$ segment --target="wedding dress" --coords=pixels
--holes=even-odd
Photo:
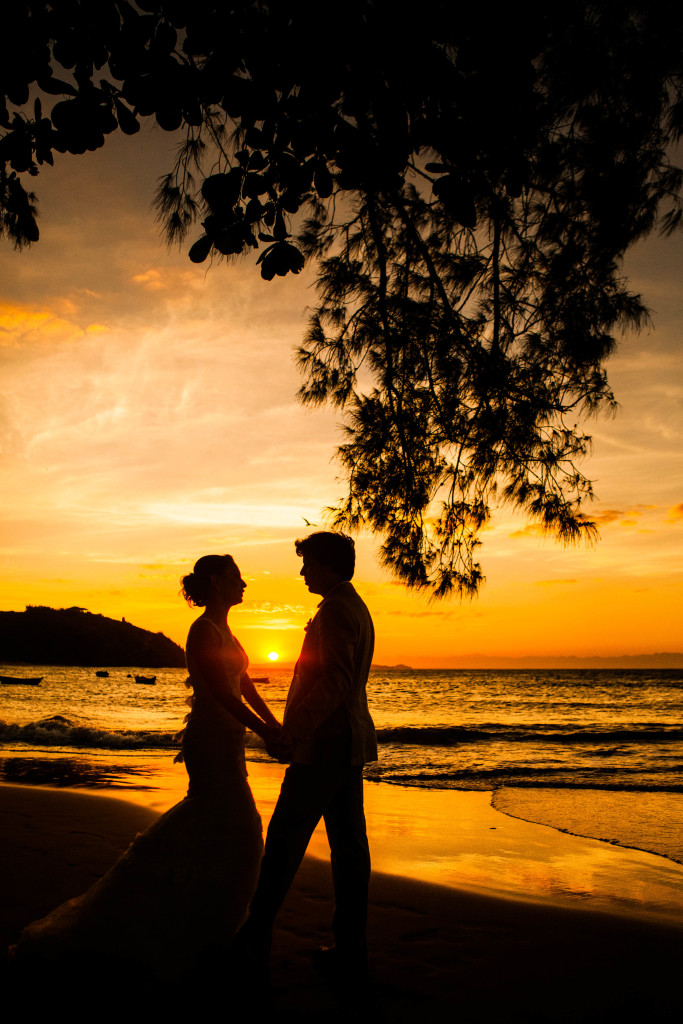
[[[175,978],[226,947],[243,920],[257,881],[263,846],[261,824],[247,780],[244,752],[245,727],[224,708],[203,678],[194,656],[193,632],[201,618],[191,626],[187,642],[188,684],[193,689],[178,759],[185,762],[189,777],[188,795],[139,836],[106,875],[81,896],[71,900],[23,930],[13,954],[17,961],[38,957],[47,961],[82,953],[92,960],[105,958],[137,962],[161,978]],[[218,633],[227,689],[239,699],[241,677],[249,662],[242,648],[229,631],[211,623]]]

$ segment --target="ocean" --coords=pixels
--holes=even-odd
[[[373,670],[367,691],[380,745],[379,761],[366,767],[366,780],[419,788],[491,791],[493,806],[504,813],[578,835],[651,852],[683,864],[683,670],[411,670]],[[3,782],[91,788],[133,794],[162,792],[180,769],[172,764],[186,708],[185,670],[159,669],[154,687],[134,683],[134,674],[151,675],[153,670],[110,668],[108,679],[95,676],[95,669],[57,666],[4,665],[0,674],[44,677],[40,687],[0,686],[0,778]],[[269,675],[259,689],[279,719],[282,715],[290,674],[270,666],[252,669],[253,676]],[[256,761],[269,760],[258,737],[247,734],[247,758]]]

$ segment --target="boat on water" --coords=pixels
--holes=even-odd
[[[44,677],[16,677],[5,675],[0,675],[0,683],[6,685],[17,685],[38,686]]]
[[[96,677],[104,678],[108,678],[110,673],[106,670],[97,670],[95,673]]]
[[[269,683],[269,679],[268,675],[263,677],[250,677],[252,682],[261,684],[262,683]]]
[[[156,684],[156,675],[154,676],[148,677],[140,675],[135,675],[134,678],[136,683],[140,684],[151,685]]]

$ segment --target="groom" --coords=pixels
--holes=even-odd
[[[376,736],[367,705],[366,686],[374,648],[374,632],[370,613],[350,582],[355,568],[354,540],[340,533],[318,532],[295,542],[296,553],[304,559],[301,574],[310,592],[322,596],[317,613],[309,623],[288,695],[281,737],[269,746],[271,755],[290,762],[268,830],[259,883],[240,937],[253,956],[267,957],[273,923],[304,855],[313,830],[323,817],[330,846],[335,897],[333,928],[336,946],[319,954],[336,974],[364,976],[367,970],[366,926],[370,859],[363,807],[362,765],[377,758]]]

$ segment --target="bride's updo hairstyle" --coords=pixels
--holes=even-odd
[[[233,556],[227,555],[209,555],[203,556],[195,563],[193,571],[181,578],[181,592],[188,604],[200,607],[204,607],[209,599],[212,577],[223,572],[228,562],[234,564]]]

